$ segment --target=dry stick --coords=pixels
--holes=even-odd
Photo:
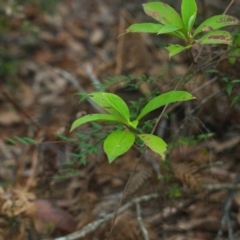
[[[101,219],[99,219],[86,225],[85,227],[80,230],[70,234],[66,236],[53,239],[44,239],[47,240],[73,240],[80,239],[84,237],[88,234],[94,231],[99,228],[102,224],[114,218],[115,213],[110,213],[105,215],[106,216]],[[119,208],[118,212],[121,213],[125,212],[128,209],[132,207],[138,203],[145,202],[155,198],[159,197],[159,194],[154,194],[146,195],[136,198],[133,199],[120,208]],[[222,190],[226,189],[229,190],[233,190],[240,189],[240,184],[235,184],[224,183],[220,184],[209,184],[203,185],[203,188],[210,191]]]
[[[206,190],[211,191],[226,190],[239,190],[240,188],[240,183],[222,183],[218,184],[207,184],[203,185],[203,188]]]
[[[86,92],[77,80],[77,79],[73,77],[70,73],[64,70],[60,69],[59,72],[59,74],[71,83],[72,83],[75,88],[80,92],[82,93],[86,93]],[[100,113],[104,113],[104,111],[94,102],[88,97],[86,100],[96,111]],[[93,73],[91,72],[91,68],[87,68],[85,69],[91,81],[94,82],[99,83],[97,79],[98,78],[94,78],[93,80]]]
[[[87,64],[85,68],[84,67],[86,73],[87,73],[94,86],[97,88],[97,85],[101,83],[100,82],[99,80],[94,73],[93,70],[92,66],[89,64]]]
[[[140,204],[139,202],[136,202],[136,207],[137,217],[138,223],[139,221],[140,228],[144,237],[144,240],[149,240],[149,237],[148,232],[145,226],[144,225],[141,215],[141,211]]]
[[[225,10],[223,14],[227,14],[226,13],[234,2],[236,0],[231,0],[231,1]]]
[[[221,220],[221,225],[217,234],[216,239],[218,239],[222,236],[223,232],[223,228],[226,223],[227,223],[228,229],[229,240],[234,240],[232,228],[230,221],[230,217],[229,214],[232,203],[233,197],[234,199],[235,191],[232,189],[231,189],[228,195],[228,197],[225,203],[225,204],[222,217]]]
[[[138,164],[139,166],[140,161],[143,157],[144,154],[146,150],[146,148],[145,148],[142,153],[133,169],[133,171],[131,173],[130,177],[129,177],[125,186],[121,197],[119,202],[118,203],[116,210],[114,214],[114,215],[111,226],[109,233],[107,237],[107,240],[108,240],[113,231],[114,225],[117,215],[120,211],[119,211],[123,200],[126,193],[127,188],[131,181],[133,176],[136,171]]]
[[[123,49],[125,37],[121,37],[118,42],[117,46],[116,63],[115,74],[118,75],[121,73],[123,60]],[[119,36],[122,32],[124,32],[125,27],[126,23],[124,14],[124,10],[121,9],[120,11],[119,18],[119,27],[118,32]]]
[[[64,237],[61,237],[53,239],[44,239],[47,240],[73,240],[80,239],[84,237],[88,234],[94,231],[100,227],[103,223],[107,222],[112,219],[113,219],[115,214],[113,213],[108,213],[110,214],[106,214],[102,219],[99,219],[86,225],[83,229],[75,232]],[[145,202],[158,197],[159,195],[155,193],[155,194],[146,195],[136,198],[133,199],[124,205],[119,209],[119,213],[123,213],[124,212],[128,209],[137,204],[135,203]]]

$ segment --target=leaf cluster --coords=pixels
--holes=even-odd
[[[166,47],[171,57],[183,51],[184,50],[191,49],[195,43],[204,44],[225,44],[232,45],[232,39],[231,34],[227,31],[217,30],[223,27],[235,25],[239,25],[239,20],[235,17],[228,15],[223,14],[221,15],[216,15],[207,19],[203,22],[194,30],[193,29],[194,24],[197,16],[197,5],[195,0],[182,0],[181,9],[181,15],[175,11],[172,7],[165,3],[161,2],[152,2],[143,4],[143,8],[146,14],[156,20],[159,23],[139,23],[131,25],[127,30],[126,28],[126,33],[134,32],[162,34],[167,34],[179,38],[185,42],[185,46],[178,44],[170,45]],[[202,36],[200,34],[202,33],[206,33]]]
[[[86,123],[91,122],[97,121],[104,122],[111,122],[123,125],[125,129],[113,131],[114,132],[110,133],[104,141],[104,150],[108,157],[110,163],[116,159],[119,156],[127,152],[134,143],[139,140],[144,143],[144,145],[148,147],[153,151],[157,153],[164,159],[167,145],[162,139],[154,135],[141,133],[137,135],[136,130],[140,120],[150,112],[157,109],[162,106],[172,103],[182,101],[186,101],[190,100],[194,98],[190,93],[183,91],[172,91],[160,95],[155,97],[146,104],[141,110],[137,117],[133,121],[130,116],[131,116],[128,106],[119,96],[110,93],[96,92],[89,94],[89,98],[105,110],[107,112],[104,114],[90,114],[82,117],[74,121],[71,128],[71,131],[80,126]]]

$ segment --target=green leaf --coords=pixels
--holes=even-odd
[[[119,119],[119,122],[128,125],[130,121],[130,115],[129,110],[126,104],[121,98],[116,95],[111,93],[96,92],[94,93],[89,94],[89,97],[97,104],[103,108],[109,113]]]
[[[176,55],[182,51],[183,51],[191,47],[191,45],[187,46],[183,46],[178,44],[173,44],[175,45],[170,45],[166,47],[167,51],[169,52],[169,56],[170,58],[175,55]]]
[[[231,45],[232,43],[232,38],[230,33],[226,31],[216,31],[205,34],[202,38],[201,38],[195,41],[203,44],[226,44]]]
[[[9,138],[6,138],[6,139],[9,144],[16,145],[16,143],[13,139]]]
[[[158,34],[162,34],[174,32],[180,29],[179,27],[172,25],[165,25],[167,26],[163,26],[157,33]]]
[[[209,18],[199,25],[195,31],[194,32],[193,36],[195,36],[201,32],[213,31],[214,30],[227,26],[234,25],[239,25],[240,23],[238,19],[232,16],[226,15],[217,15],[210,18]]]
[[[136,128],[138,124],[138,120],[135,120],[131,122],[130,123],[129,125],[133,127],[135,129]]]
[[[107,114],[88,114],[90,115],[86,115],[74,121],[71,127],[70,132],[81,125],[90,122],[95,121],[99,121],[114,122],[123,123],[117,117]]]
[[[232,92],[233,85],[229,85],[231,84],[227,85],[226,90],[227,94],[230,96]]]
[[[231,80],[231,84],[240,83],[240,80],[238,79],[234,79],[236,80]]]
[[[162,139],[157,136],[150,134],[139,134],[138,137],[143,141],[145,145],[151,149],[153,151],[157,153],[161,156],[163,160],[165,159],[165,155],[167,147],[167,145]]]
[[[143,7],[146,14],[151,17],[155,19],[164,25],[173,25],[180,28],[184,28],[184,25],[182,20],[179,14],[171,7],[168,4],[160,2],[152,2],[144,4],[143,3]]]
[[[165,26],[161,24],[149,23],[140,23],[138,24],[134,24],[132,25],[128,28],[126,30],[127,33],[132,32],[149,33],[157,33]]]
[[[22,138],[15,136],[14,136],[19,142],[25,145],[29,144],[28,143],[27,141]]]
[[[195,14],[191,16],[188,23],[188,31],[190,32],[188,32],[190,36],[190,34],[196,19],[196,14]]]
[[[168,33],[168,34],[179,38],[187,42],[188,41],[188,37],[182,32],[180,31],[176,31],[174,32]]]
[[[233,65],[234,64],[236,63],[237,59],[240,54],[240,48],[235,48],[237,49],[233,49],[233,50],[229,52],[230,57],[228,59],[229,63]]]
[[[237,96],[236,96],[232,99],[231,104],[232,107],[236,102],[240,101],[240,95],[239,95]]]
[[[193,25],[195,22],[197,14],[197,6],[195,0],[182,0],[181,11],[183,22],[185,26],[186,29],[188,29],[189,34],[192,29]]]
[[[109,135],[108,136],[104,142],[104,150],[108,157],[109,163],[113,162],[117,157],[123,154],[128,151],[133,144],[135,140],[135,136],[132,132],[124,130],[123,131],[119,131],[113,132]]]
[[[37,144],[37,141],[31,138],[27,137],[23,137],[24,140],[28,142],[33,144]]]
[[[147,114],[152,111],[160,107],[170,103],[182,101],[186,101],[196,98],[189,93],[185,91],[170,91],[154,98],[150,101],[147,104],[142,110],[137,118],[137,120],[139,120]]]

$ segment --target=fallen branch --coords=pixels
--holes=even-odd
[[[231,183],[222,183],[218,184],[206,184],[202,187],[206,190],[212,191],[223,190],[235,190],[240,189],[240,184],[238,183],[239,184]]]
[[[114,218],[115,213],[110,213],[106,215],[105,216],[105,217],[88,224],[80,230],[66,236],[47,240],[71,240],[80,239],[84,237],[88,234],[94,231],[99,228],[102,224],[111,220]],[[133,199],[120,208],[119,207],[118,214],[125,212],[125,211],[138,203],[151,200],[152,199],[156,198],[160,195],[158,194],[153,194],[149,195],[146,195],[136,198]]]

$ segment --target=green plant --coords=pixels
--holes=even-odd
[[[149,33],[164,34],[168,34],[177,37],[185,42],[185,46],[178,44],[170,45],[166,47],[169,53],[170,57],[174,56],[184,50],[190,50],[195,43],[206,44],[232,44],[232,39],[231,34],[227,31],[223,31],[217,30],[221,28],[232,25],[239,25],[239,20],[235,17],[223,14],[214,16],[209,18],[203,22],[193,31],[193,27],[197,16],[197,5],[195,0],[182,0],[181,11],[181,16],[170,6],[168,4],[161,2],[152,2],[143,4],[143,8],[146,14],[151,17],[158,21],[160,23],[139,23],[131,25],[126,31],[127,33],[134,32]],[[200,37],[198,35],[203,32],[207,32],[206,34]]]
[[[226,88],[225,88],[228,95],[229,96],[231,96],[235,86],[240,83],[240,80],[238,79],[232,80],[230,81],[227,77],[223,77],[225,78],[222,78],[222,82],[223,80],[226,84],[227,82]],[[235,94],[235,95],[231,101],[231,106],[232,106],[239,101],[240,101],[240,93],[239,93]]]
[[[170,103],[182,101],[187,101],[195,98],[190,93],[183,91],[172,91],[160,95],[154,98],[147,103],[140,112],[138,116],[132,121],[130,117],[130,112],[128,106],[121,98],[114,94],[108,93],[97,92],[89,94],[88,97],[97,104],[105,110],[108,114],[90,114],[82,117],[74,121],[71,128],[71,131],[83,124],[90,122],[99,121],[108,122],[112,122],[123,125],[126,128],[122,130],[117,130],[110,133],[104,141],[104,150],[108,157],[110,163],[114,161],[117,157],[127,152],[134,143],[139,142],[143,143],[153,151],[157,153],[164,159],[167,145],[162,139],[152,134],[138,134],[136,130],[140,120],[146,115],[150,112],[160,107]]]
[[[238,56],[239,58],[240,50],[240,33],[239,28],[237,31],[233,32],[233,42],[232,46],[229,46],[229,51],[228,56],[229,54],[228,60],[230,64],[234,65],[236,63]]]

